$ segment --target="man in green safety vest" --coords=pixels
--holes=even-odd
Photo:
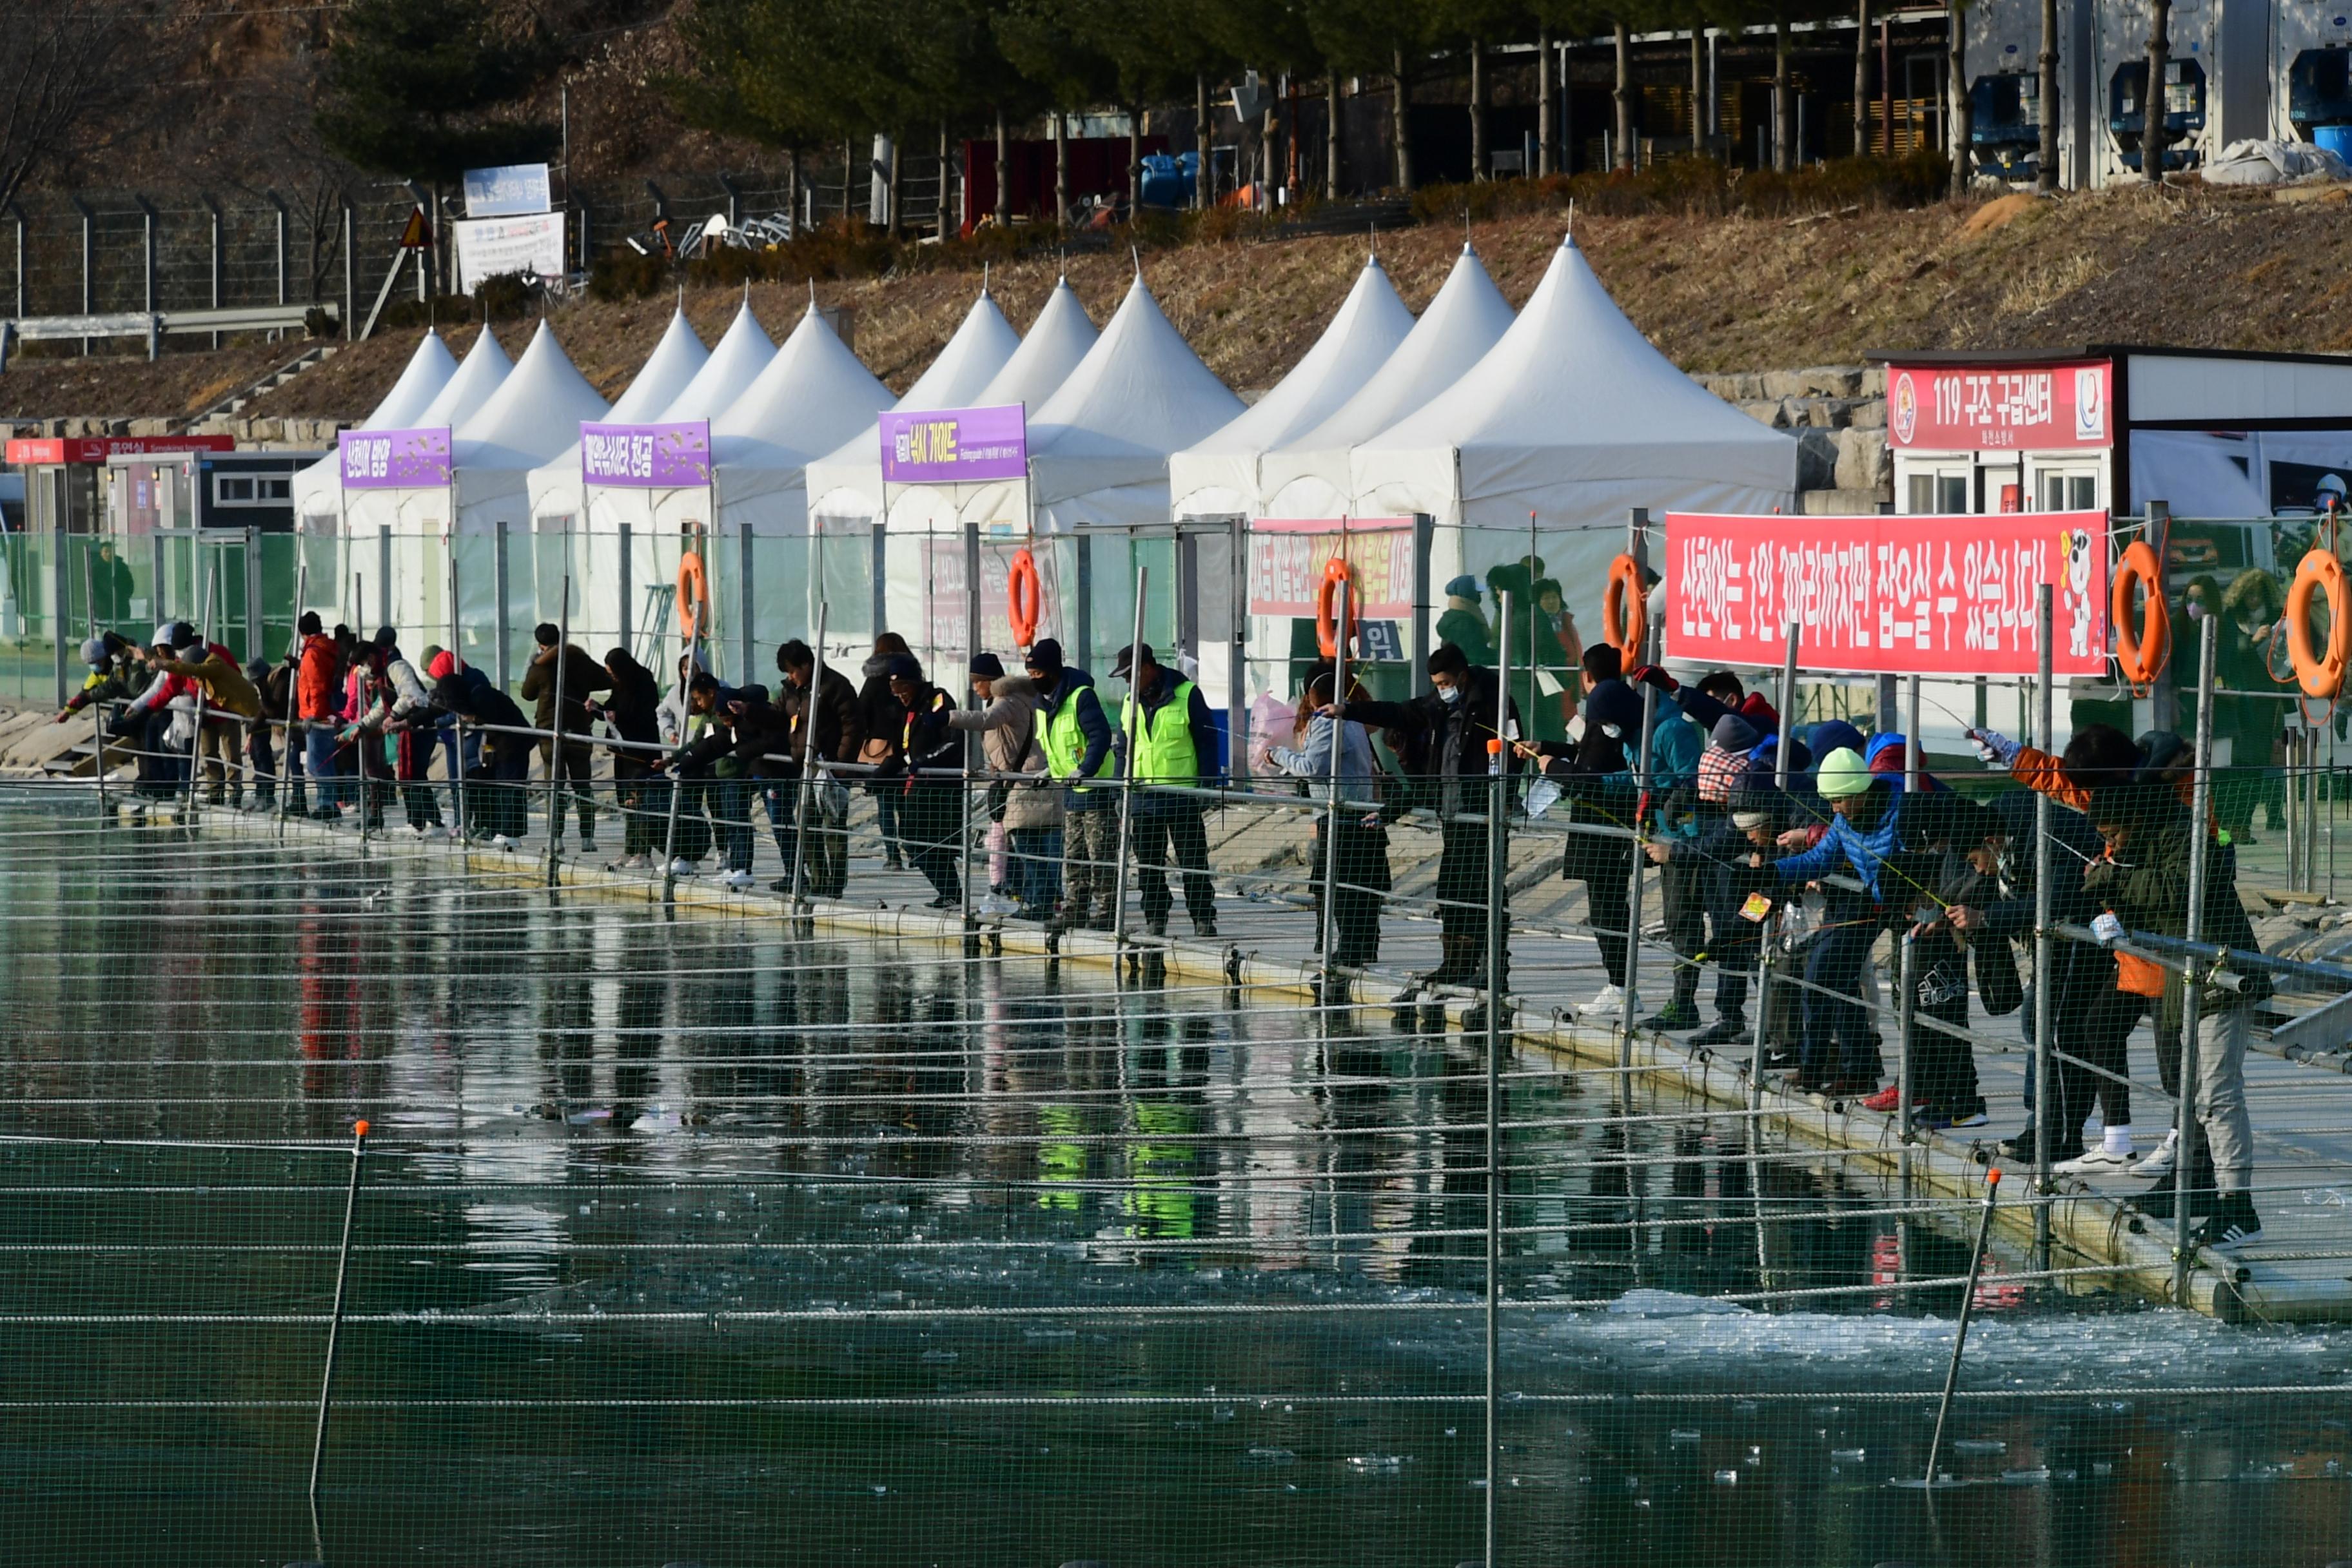
[[[1066,666],[1059,641],[1045,637],[1030,647],[1025,666],[1039,692],[1040,738],[1051,773],[1068,784],[1064,793],[1063,899],[1054,924],[1057,930],[1081,926],[1108,931],[1113,924],[1118,818],[1117,791],[1106,788],[1087,789],[1078,782],[1104,774],[1113,742],[1110,727],[1087,671]]]
[[[1172,900],[1164,868],[1170,849],[1183,875],[1186,907],[1197,936],[1214,937],[1217,931],[1203,819],[1204,805],[1195,789],[1213,787],[1218,773],[1219,741],[1205,700],[1194,683],[1158,665],[1152,648],[1139,643],[1118,653],[1111,677],[1129,683],[1114,741],[1125,775],[1137,791],[1131,806],[1132,843],[1148,933],[1163,936]]]

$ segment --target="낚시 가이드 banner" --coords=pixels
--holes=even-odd
[[[2109,555],[2103,511],[1979,515],[1824,517],[1669,514],[1666,522],[1666,655],[1676,662],[1759,667],[1780,662],[1790,623],[1801,626],[1799,665],[1811,670],[1975,677],[2032,675],[2038,669],[2037,590],[2045,582],[2053,587],[2053,671],[2060,676],[2101,676],[2107,667]]]
[[[584,422],[581,425],[582,479],[588,486],[657,489],[706,486],[710,482],[711,449],[708,420],[669,423],[624,424]]]
[[[343,431],[339,437],[342,489],[351,489],[427,488],[449,484],[452,472],[451,432],[447,426],[404,429]]]
[[[878,417],[882,479],[890,484],[962,484],[1024,479],[1027,475],[1025,410],[1017,405],[911,412],[886,411]]]

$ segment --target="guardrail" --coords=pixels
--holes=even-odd
[[[340,308],[332,301],[312,304],[260,305],[153,312],[136,311],[0,319],[0,373],[5,370],[10,353],[16,342],[75,341],[97,338],[144,337],[150,360],[159,357],[163,335],[169,333],[302,330],[313,310],[323,310],[331,320],[340,319]]]

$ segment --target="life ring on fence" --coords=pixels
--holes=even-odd
[[[1601,630],[1604,642],[1623,655],[1637,655],[1645,645],[1647,629],[1646,603],[1640,565],[1630,553],[1619,553],[1612,563],[1604,593]]]
[[[680,636],[690,646],[704,631],[710,617],[711,603],[706,569],[698,552],[690,549],[681,552],[676,583],[676,606]]]
[[[1032,552],[1026,547],[1016,550],[1010,558],[1007,573],[1007,615],[1013,639],[1017,647],[1025,650],[1034,643],[1038,628],[1042,595],[1040,575]]]
[[[2341,694],[2352,645],[2352,617],[2347,617],[2347,588],[2344,568],[2331,551],[2319,547],[2304,555],[2287,595],[2285,615],[2289,658],[2305,693],[2311,698],[2332,700]],[[2325,593],[2330,623],[2325,655],[2315,655],[2311,645],[2310,617],[2311,599],[2315,589]]]
[[[1325,658],[1338,658],[1339,637],[1335,603],[1339,584],[1347,584],[1348,633],[1351,645],[1360,633],[1362,617],[1353,572],[1343,557],[1334,555],[1327,563],[1316,599],[1316,630],[1318,647]]]
[[[2116,662],[2126,679],[2137,687],[2151,686],[2168,665],[2169,653],[2169,613],[2164,598],[2157,553],[2146,541],[2137,541],[2124,551],[2111,586],[2110,610],[2116,638]],[[2138,630],[2135,633],[2132,616],[2132,595],[2137,585],[2143,595]]]

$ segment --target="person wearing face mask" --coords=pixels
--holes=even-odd
[[[1634,865],[1633,843],[1625,835],[1641,806],[1627,763],[1638,746],[1643,700],[1617,676],[1618,651],[1602,644],[1584,650],[1583,677],[1587,688],[1580,736],[1573,742],[1544,742],[1518,747],[1520,755],[1536,763],[1547,779],[1560,785],[1570,806],[1570,833],[1563,849],[1561,879],[1586,883],[1589,922],[1600,951],[1605,977],[1601,989],[1577,1010],[1585,1016],[1605,1016],[1622,1008],[1630,948],[1630,885]]]
[[[1464,649],[1448,641],[1431,652],[1428,664],[1432,689],[1404,703],[1354,699],[1318,710],[1321,715],[1388,731],[1403,746],[1398,759],[1421,806],[1437,813],[1442,844],[1436,884],[1441,937],[1441,964],[1417,980],[1418,985],[1470,985],[1485,980],[1487,926],[1489,767],[1511,765],[1507,750],[1490,754],[1487,742],[1500,740],[1495,721],[1502,698],[1494,670],[1473,664]],[[1516,736],[1518,713],[1515,706],[1506,709],[1506,724]]]

